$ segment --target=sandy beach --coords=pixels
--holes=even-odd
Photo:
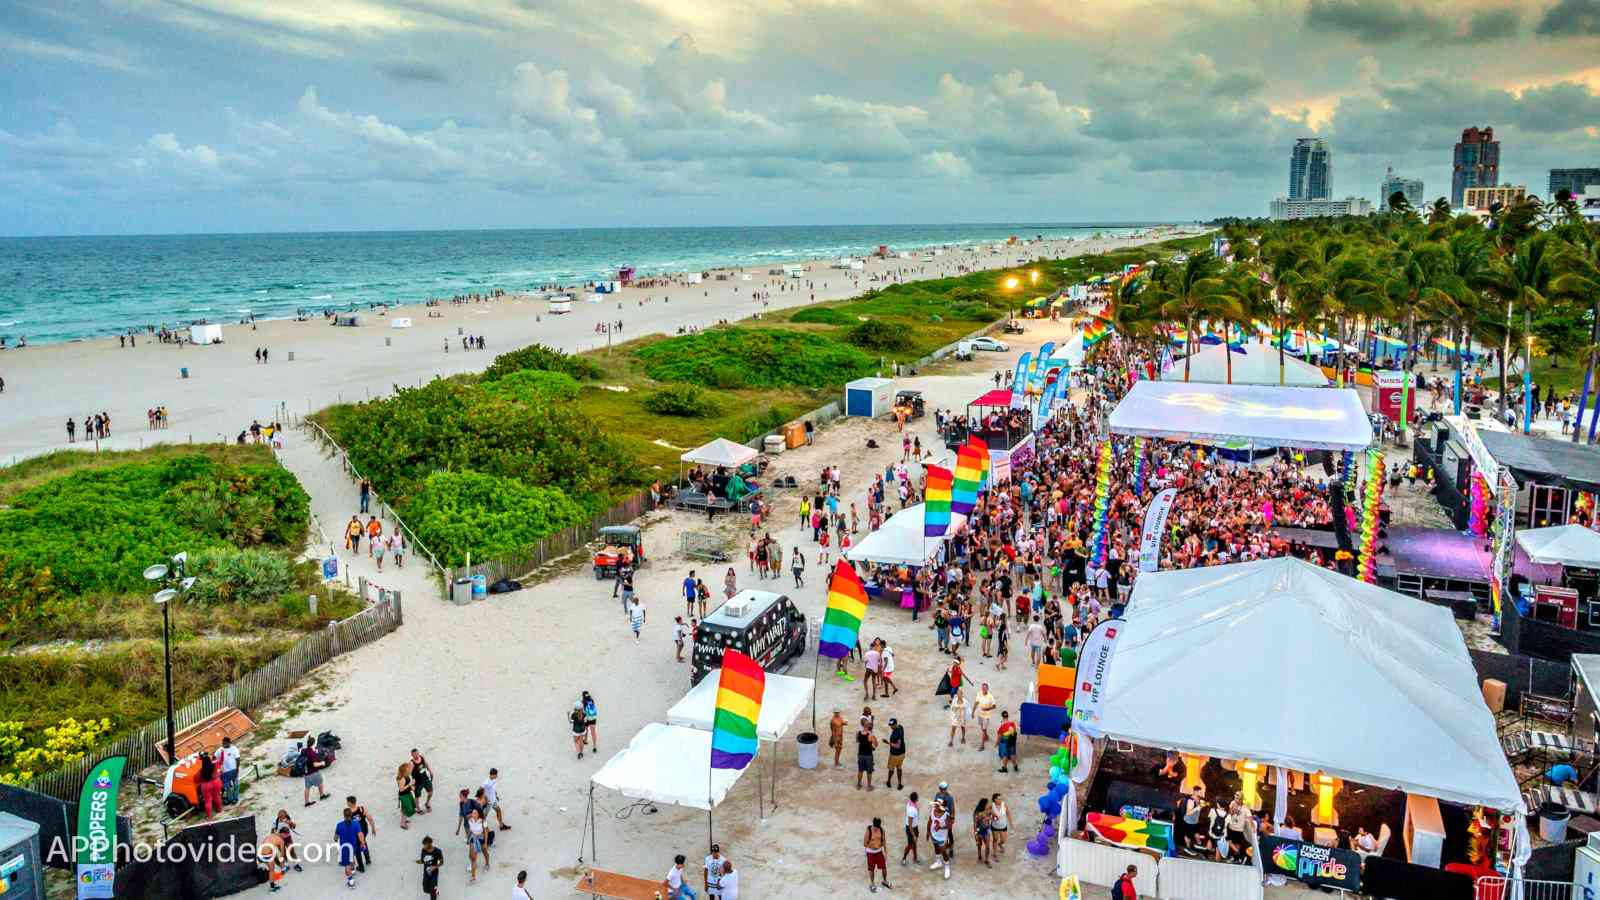
[[[1005,247],[998,253],[977,247],[949,250],[926,263],[921,252],[908,259],[868,259],[861,271],[830,268],[835,259],[811,261],[803,279],[768,275],[768,267],[714,270],[703,284],[625,289],[598,302],[585,302],[579,293],[568,315],[550,315],[548,302],[528,297],[460,305],[394,307],[382,314],[364,313],[359,328],[334,327],[322,319],[223,325],[223,345],[181,346],[140,339],[136,347],[120,348],[115,337],[0,351],[0,376],[6,380],[0,399],[0,464],[68,446],[64,421],[104,412],[112,418],[112,436],[100,445],[114,449],[138,448],[148,441],[228,441],[252,422],[301,416],[339,402],[364,399],[435,377],[482,370],[498,354],[536,341],[573,352],[604,346],[607,338],[595,331],[597,323],[622,320],[621,339],[745,318],[764,309],[754,292],[770,292],[766,308],[779,309],[817,301],[844,299],[887,283],[945,277],[968,271],[1008,267],[1035,258],[1062,258],[1171,237],[1176,229],[1158,229],[1141,237],[1033,242]],[[171,427],[158,433],[146,429],[146,410],[166,405]],[[484,335],[486,350],[465,352],[460,335]],[[255,363],[256,348],[270,350],[270,363]],[[411,328],[390,328],[394,318],[410,317]]]

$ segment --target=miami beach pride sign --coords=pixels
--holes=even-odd
[[[118,792],[126,760],[126,756],[113,756],[102,760],[88,771],[80,793],[74,851],[78,899],[112,898],[114,894],[115,868],[116,812]]]
[[[1313,886],[1332,888],[1354,893],[1358,892],[1360,886],[1361,858],[1357,853],[1347,850],[1323,847],[1315,844],[1263,835],[1259,840],[1266,873],[1280,873]]]

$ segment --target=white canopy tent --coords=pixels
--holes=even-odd
[[[1083,341],[1083,336],[1081,328],[1077,333],[1056,351],[1061,357],[1065,358],[1071,367],[1082,367],[1086,353]]]
[[[1289,557],[1212,567],[1148,573],[1138,579],[1106,670],[1099,729],[1106,738],[1201,755],[1250,760],[1451,801],[1509,811],[1523,807],[1519,786],[1506,760],[1464,642],[1448,610]]]
[[[1246,344],[1244,353],[1232,352],[1232,385],[1279,385],[1279,369],[1276,349],[1264,344]],[[1228,377],[1224,346],[1220,345],[1203,345],[1189,361],[1189,383],[1227,383]],[[1318,367],[1286,354],[1284,360],[1284,386],[1309,387],[1324,387],[1329,381]],[[1176,360],[1160,375],[1163,381],[1184,382],[1185,363],[1181,358]]]
[[[1108,419],[1112,433],[1182,441],[1249,442],[1260,447],[1286,446],[1306,449],[1363,450],[1371,443],[1372,427],[1357,391],[1350,389],[1204,384],[1141,380],[1125,395]]]
[[[1600,534],[1584,526],[1572,524],[1558,526],[1515,531],[1515,540],[1533,563],[1567,565],[1590,568],[1600,567]]]
[[[613,756],[591,778],[591,784],[617,791],[627,798],[709,811],[722,802],[744,770],[710,769],[712,732],[680,726],[651,723],[644,726],[625,748]]]
[[[916,504],[896,513],[876,531],[869,534],[845,554],[847,559],[856,562],[866,562],[891,565],[923,566],[940,550],[942,539],[925,536],[925,504]],[[965,522],[965,516],[952,514],[948,533],[954,534]]]
[[[757,727],[757,737],[761,740],[780,741],[811,702],[815,681],[811,679],[787,676],[768,672],[766,678]],[[687,727],[709,732],[713,726],[719,669],[713,669],[679,701],[667,711],[667,720],[670,725]]]
[[[717,438],[707,444],[682,454],[680,460],[684,462],[715,467],[722,467],[731,469],[755,460],[760,455],[756,449],[722,438]]]

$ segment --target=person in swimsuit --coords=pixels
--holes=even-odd
[[[973,815],[973,830],[978,860],[987,866],[992,867],[990,860],[990,832],[991,824],[987,798],[980,798],[975,807]]]
[[[870,892],[877,893],[878,887],[873,876],[874,870],[880,872],[884,888],[893,888],[887,880],[885,838],[881,818],[875,817],[867,828],[863,842],[865,851]]]

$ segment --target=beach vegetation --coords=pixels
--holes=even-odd
[[[845,340],[851,344],[872,351],[898,352],[909,349],[913,341],[906,329],[880,319],[869,319],[850,328],[845,335]]]
[[[685,382],[713,388],[764,387],[799,387],[817,390],[872,373],[878,361],[854,347],[822,335],[790,330],[730,326],[674,337],[635,350],[647,375],[660,382]]]
[[[494,394],[521,402],[548,402],[563,403],[575,401],[581,388],[577,379],[563,372],[530,369],[512,372],[492,381],[484,381],[485,389]]]
[[[797,310],[789,317],[789,321],[798,324],[816,324],[836,326],[845,326],[853,324],[856,320],[841,310],[829,307],[815,306],[809,306]]]
[[[427,476],[408,505],[418,513],[411,521],[419,539],[444,559],[465,563],[468,553],[482,560],[521,551],[548,535],[586,520],[593,512],[593,508],[579,503],[561,488],[540,486],[510,477],[467,471],[438,471]]]
[[[596,380],[600,375],[600,368],[588,359],[540,344],[535,344],[498,355],[483,373],[482,378],[486,381],[494,381],[516,372],[531,370],[562,373],[580,381]]]
[[[713,394],[698,386],[690,384],[676,383],[666,385],[647,396],[643,402],[645,409],[658,415],[679,417],[704,418],[718,415],[722,407]]]

